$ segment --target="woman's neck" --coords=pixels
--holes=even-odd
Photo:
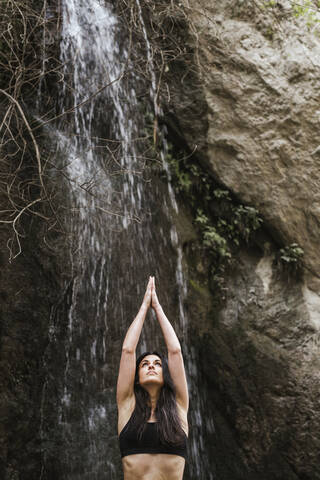
[[[146,389],[149,395],[149,405],[151,408],[151,416],[153,416],[156,408],[160,393],[160,389],[158,387],[154,386],[150,386]]]

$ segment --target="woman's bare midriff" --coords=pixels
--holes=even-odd
[[[128,455],[122,459],[124,475],[124,480],[182,480],[185,464],[185,460],[182,456],[167,454],[136,454],[132,455]]]

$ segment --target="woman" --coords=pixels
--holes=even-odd
[[[124,474],[124,480],[182,480],[185,462],[188,428],[187,415],[189,402],[187,385],[182,354],[179,341],[157,298],[154,281],[154,277],[150,277],[142,304],[136,317],[130,326],[123,343],[117,387],[118,430]],[[150,306],[154,309],[162,331],[168,352],[168,362],[156,352],[151,353],[147,352],[139,357],[137,361],[135,352],[147,312]]]

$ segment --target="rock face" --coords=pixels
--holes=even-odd
[[[308,30],[305,17],[295,19],[290,1],[279,1],[271,9],[259,2],[189,0],[176,7],[176,19],[184,15],[187,45],[193,53],[193,60],[185,63],[185,80],[176,85],[173,80],[176,71],[166,77],[172,96],[164,95],[166,118],[169,127],[192,152],[198,146],[198,157],[193,161],[199,161],[218,182],[231,190],[239,200],[257,208],[264,218],[264,231],[256,248],[245,248],[237,255],[237,266],[228,272],[226,303],[219,310],[215,307],[203,275],[201,288],[194,288],[203,268],[191,269],[189,256],[190,297],[189,302],[206,379],[216,422],[216,437],[210,439],[218,479],[319,479],[320,424],[319,381],[320,295],[318,242],[320,230],[319,123],[319,104],[320,42],[315,27]],[[297,242],[304,250],[304,278],[281,273],[273,260],[279,247]],[[186,241],[186,253],[190,246]]]
[[[219,314],[208,314],[205,330],[199,339],[202,355],[202,368],[209,384],[209,393],[216,422],[216,437],[213,441],[212,452],[218,465],[218,478],[251,478],[276,479],[319,478],[318,454],[319,450],[319,439],[317,433],[319,426],[319,401],[317,393],[319,386],[318,374],[319,368],[318,348],[319,333],[311,321],[303,296],[301,284],[290,281],[286,284],[272,265],[272,258],[263,257],[257,252],[241,252],[238,263],[229,279],[226,305]]]
[[[38,222],[33,222],[32,226],[25,225],[26,240],[22,242],[23,251],[12,264],[8,263],[9,251],[6,243],[13,233],[8,229],[2,229],[0,242],[1,256],[0,293],[1,297],[0,316],[1,320],[0,365],[0,377],[1,395],[0,408],[1,420],[0,443],[0,475],[4,480],[40,478],[42,457],[41,436],[41,426],[43,421],[41,400],[45,383],[45,372],[43,360],[49,340],[48,336],[49,320],[54,306],[58,303],[61,290],[59,283],[64,275],[59,268],[58,256],[54,255],[41,244],[41,229]],[[65,258],[64,269],[67,263]]]
[[[199,67],[203,90],[208,108],[208,127],[205,146],[205,155],[216,178],[226,185],[244,202],[255,205],[261,212],[277,240],[287,244],[294,241],[300,244],[305,251],[305,262],[315,276],[319,277],[319,261],[317,245],[319,234],[319,142],[318,138],[320,89],[318,79],[320,68],[320,42],[316,33],[307,31],[304,17],[298,22],[294,21],[289,2],[277,2],[277,8],[262,10],[253,1],[250,7],[241,2],[224,1],[212,6],[210,2],[189,2],[188,15],[193,28],[197,32]]]

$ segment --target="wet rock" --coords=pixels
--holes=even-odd
[[[42,396],[45,385],[45,368],[43,360],[49,339],[49,325],[53,306],[58,302],[62,286],[63,271],[68,272],[67,259],[60,263],[58,259],[59,255],[53,255],[41,243],[41,229],[35,221],[32,226],[25,224],[25,232],[29,234],[26,240],[22,240],[23,252],[13,262],[9,262],[10,253],[7,247],[7,239],[13,235],[9,228],[3,228],[0,237],[0,294],[1,298],[0,307],[1,328],[0,333],[0,388],[1,392],[0,409],[1,422],[0,435],[0,477],[7,480],[40,478],[43,448],[41,444],[42,406]]]

